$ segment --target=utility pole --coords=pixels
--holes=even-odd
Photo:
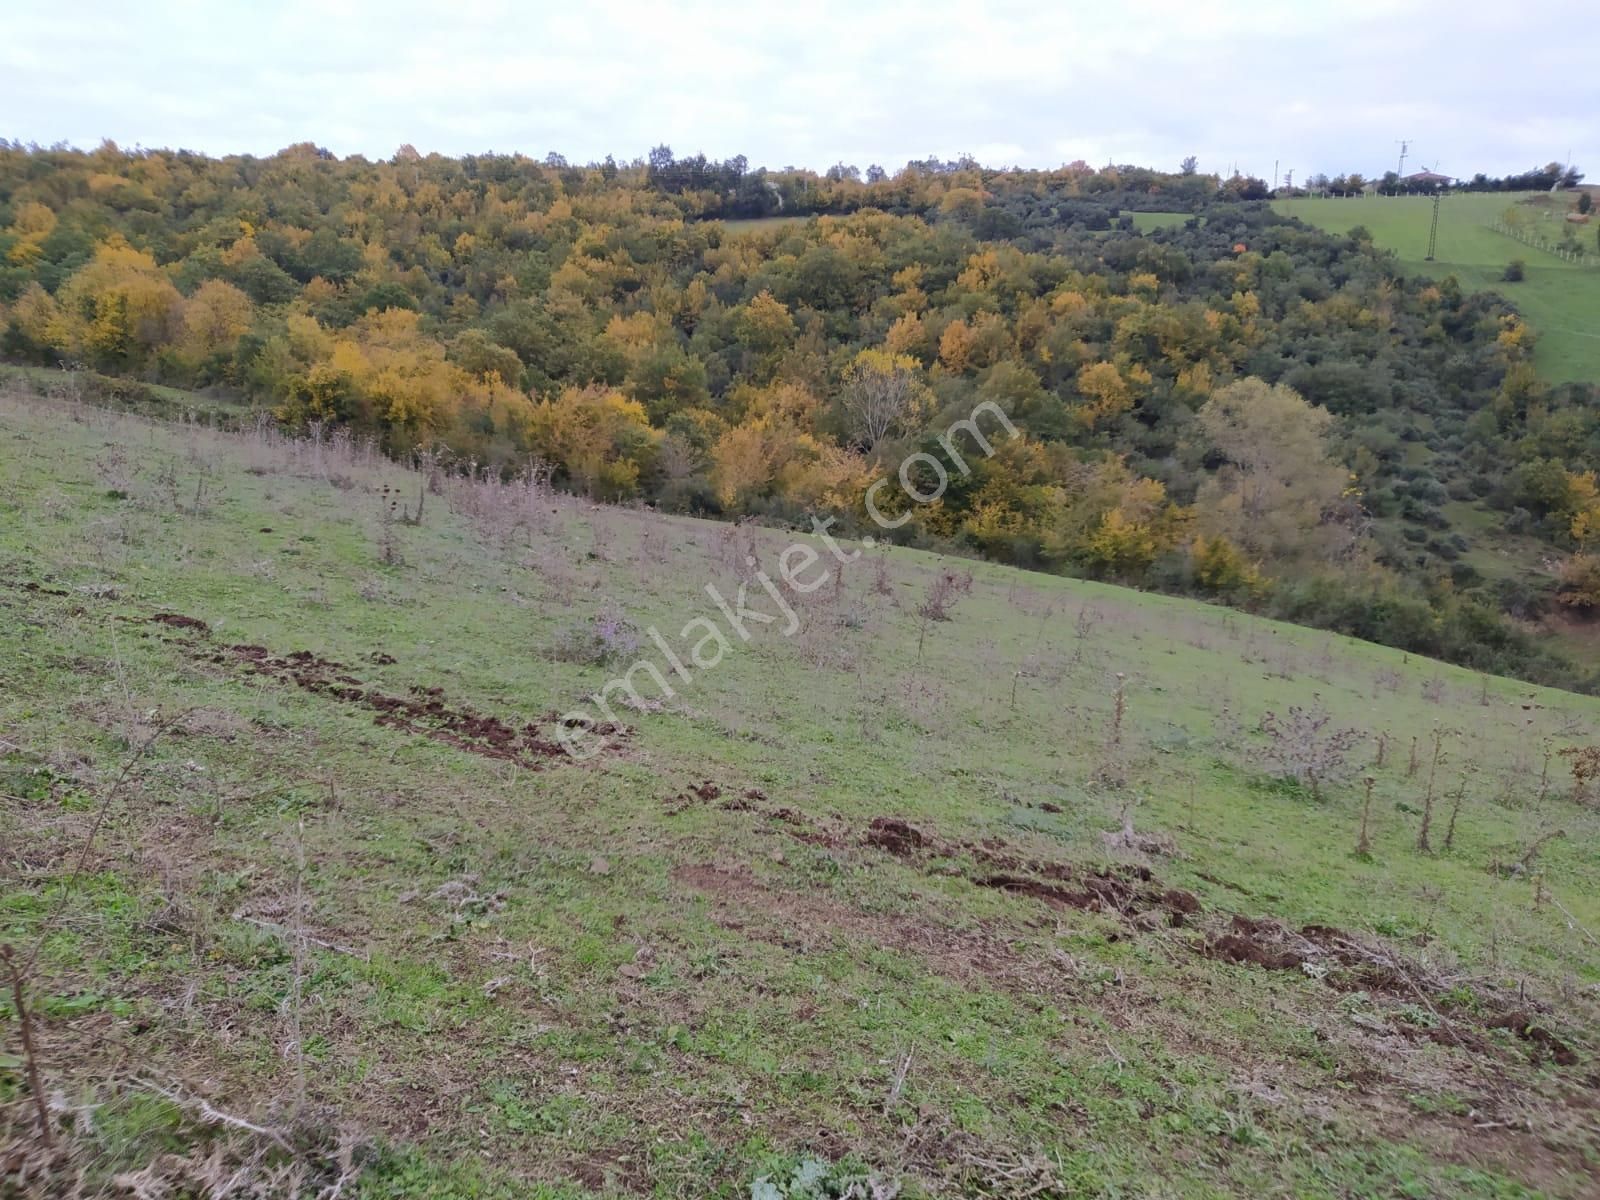
[[[1397,171],[1397,175],[1404,178],[1404,164],[1409,150],[1410,140],[1407,139],[1397,142],[1401,146]]]
[[[1275,196],[1279,185],[1279,160],[1274,160],[1274,164],[1273,173],[1271,177],[1272,191]]]

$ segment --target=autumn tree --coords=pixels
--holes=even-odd
[[[39,357],[66,335],[58,306],[54,298],[36,282],[30,282],[12,307],[8,315],[8,322],[17,339],[17,346],[25,355]]]
[[[1136,367],[1137,379],[1130,379],[1111,362],[1097,362],[1087,366],[1078,372],[1076,387],[1085,400],[1076,413],[1080,422],[1090,428],[1102,424],[1131,409],[1135,400],[1136,386],[1147,383],[1150,378],[1148,373]]]
[[[891,433],[904,432],[907,426],[924,413],[930,401],[927,390],[918,377],[915,359],[883,350],[869,349],[857,354],[845,376],[841,402],[851,424],[854,436],[870,453]]]
[[[1202,483],[1196,499],[1196,519],[1203,534],[1225,537],[1252,558],[1274,561],[1328,561],[1351,551],[1354,539],[1348,526],[1333,519],[1346,497],[1349,474],[1332,461],[1327,444],[1333,418],[1324,408],[1307,403],[1294,389],[1251,378],[1232,383],[1214,393],[1197,414],[1197,426],[1224,464]]]
[[[108,370],[140,370],[151,364],[159,350],[174,343],[183,329],[183,298],[152,257],[118,237],[99,246],[92,260],[69,279],[57,297],[60,318],[51,332],[52,343]]]
[[[1585,618],[1600,615],[1600,556],[1589,554],[1579,554],[1571,557],[1562,566],[1556,592],[1557,601]]]
[[[1600,485],[1595,471],[1568,474],[1570,522],[1568,531],[1581,554],[1600,544]]]
[[[255,307],[243,291],[224,281],[215,279],[204,282],[183,305],[183,349],[186,356],[197,365],[232,355],[241,337],[252,328]]]
[[[612,389],[594,388],[568,388],[536,405],[529,416],[529,444],[535,455],[554,466],[562,478],[569,480],[576,488],[599,499],[622,499],[636,494],[642,475],[653,466],[660,435],[650,427],[643,405]]]
[[[736,329],[742,341],[758,354],[774,354],[788,347],[795,335],[795,324],[787,306],[773,297],[769,290],[763,290],[736,314]]]

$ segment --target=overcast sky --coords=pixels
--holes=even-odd
[[[1587,1],[1371,0],[1001,2],[832,0],[803,4],[508,0],[290,0],[276,4],[190,0],[9,0],[0,30],[0,137],[90,147],[107,137],[122,145],[265,154],[307,140],[339,153],[388,158],[402,142],[439,153],[560,151],[573,161],[642,157],[655,143],[719,158],[745,153],[753,166],[903,165],[908,159],[969,153],[992,165],[1052,166],[1079,158],[1172,167],[1192,153],[1206,170],[1282,171],[1377,174],[1396,165],[1401,137],[1413,140],[1407,169],[1503,173],[1568,157],[1600,182],[1600,42]]]

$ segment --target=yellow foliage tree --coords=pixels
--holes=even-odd
[[[1600,615],[1600,555],[1578,554],[1569,559],[1563,566],[1556,593],[1558,601],[1585,616]]]
[[[224,281],[212,279],[202,284],[183,306],[184,336],[184,352],[193,362],[201,362],[217,355],[232,355],[240,337],[250,329],[254,315],[252,301],[243,291]]]
[[[26,287],[10,310],[9,321],[27,340],[39,349],[54,347],[60,349],[57,339],[63,332],[59,308],[54,298],[35,281]]]
[[[1497,348],[1507,363],[1512,364],[1524,361],[1531,356],[1535,339],[1532,329],[1519,316],[1507,315],[1501,318],[1501,329],[1496,338]]]
[[[20,266],[30,266],[42,256],[42,244],[56,226],[57,220],[54,212],[46,206],[37,202],[26,202],[17,209],[10,229],[17,239],[8,254],[9,261]]]
[[[1103,574],[1122,575],[1134,573],[1180,543],[1189,523],[1190,511],[1172,506],[1161,483],[1134,475],[1120,457],[1110,457],[1090,463],[1057,463],[1051,471],[1062,479],[1062,485],[1051,489],[1053,497],[1049,512],[1043,515],[1043,552],[1048,559],[1078,563]]]
[[[926,352],[928,339],[926,327],[922,317],[916,313],[905,313],[892,323],[885,337],[885,345],[891,354],[920,357]]]
[[[994,365],[1009,353],[1011,348],[1011,333],[1005,318],[998,313],[983,312],[972,319],[968,364],[970,368],[981,369]]]
[[[720,502],[731,508],[766,492],[773,483],[786,447],[774,435],[771,421],[761,420],[732,427],[719,438],[712,450],[712,482]]]
[[[957,320],[947,325],[940,338],[939,349],[939,361],[949,370],[955,373],[964,373],[968,367],[972,349],[972,331],[965,321]]]
[[[1156,546],[1154,536],[1147,525],[1131,520],[1120,506],[1103,513],[1099,526],[1090,537],[1086,558],[1094,565],[1111,574],[1127,574],[1143,570],[1155,558]]]
[[[1147,299],[1154,299],[1160,289],[1160,279],[1155,275],[1148,272],[1135,272],[1129,275],[1127,283],[1129,293]]]
[[[1570,534],[1581,552],[1587,552],[1591,545],[1600,541],[1600,485],[1595,471],[1578,474],[1568,474],[1568,481],[1573,513],[1570,524]]]
[[[528,417],[528,441],[532,450],[589,495],[605,499],[626,498],[634,493],[643,470],[652,465],[660,434],[649,426],[644,406],[612,389],[593,388],[568,388],[534,406]]]
[[[737,313],[735,328],[742,341],[758,354],[772,354],[780,352],[790,345],[795,335],[795,324],[787,306],[773,297],[770,291],[763,290]]]
[[[605,327],[604,337],[618,348],[632,369],[660,344],[672,335],[668,320],[656,313],[639,311],[626,315],[613,315]]]
[[[80,268],[63,286],[58,297],[60,320],[52,342],[112,370],[139,370],[148,364],[158,351],[174,342],[182,330],[183,297],[149,254],[134,248],[118,236],[100,245],[89,263]]]
[[[1085,426],[1091,428],[1132,408],[1134,400],[1134,392],[1128,381],[1113,363],[1098,362],[1086,366],[1077,373],[1076,387],[1086,400],[1079,408],[1076,415]]]
[[[1261,584],[1260,573],[1227,537],[1220,535],[1208,538],[1197,534],[1190,545],[1190,558],[1196,582],[1203,588],[1211,592],[1227,593],[1245,589],[1253,590]]]

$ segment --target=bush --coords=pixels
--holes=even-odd
[[[1556,595],[1559,602],[1585,617],[1600,615],[1600,557],[1580,554],[1571,558],[1563,567]]]
[[[614,601],[607,600],[589,620],[567,626],[559,631],[550,652],[551,657],[561,661],[592,665],[604,665],[633,659],[642,643],[638,630]]]
[[[1522,282],[1525,278],[1525,261],[1518,259],[1514,259],[1509,262],[1503,271],[1502,280],[1506,282]]]

